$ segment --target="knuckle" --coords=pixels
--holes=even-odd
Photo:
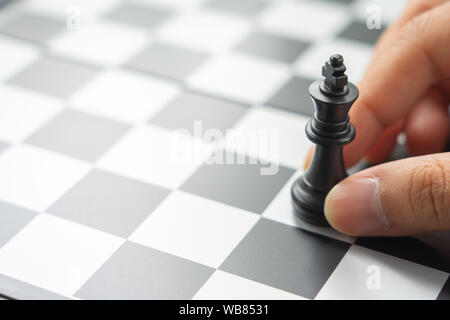
[[[413,18],[405,25],[404,33],[409,39],[413,40],[418,38],[417,35],[421,34],[428,23],[429,18],[428,20],[429,15],[428,14],[424,15],[420,15]]]
[[[409,199],[412,212],[416,219],[424,223],[439,224],[449,220],[450,216],[450,210],[449,206],[450,196],[450,173],[448,168],[450,168],[450,161],[444,161],[435,159],[425,160],[422,165],[417,167],[411,172],[410,181]]]
[[[435,16],[434,10],[431,10],[419,15],[412,17],[402,28],[399,34],[400,39],[411,41],[416,41],[423,38],[419,35],[426,35],[426,32],[436,23],[433,23]]]
[[[445,78],[447,68],[443,67],[440,56],[435,49],[438,43],[447,41],[450,37],[450,33],[441,27],[447,23],[445,22],[441,23],[437,22],[442,19],[442,15],[439,10],[432,10],[428,12],[412,18],[402,29],[397,35],[396,39],[392,42],[395,47],[407,47],[410,53],[415,56],[416,61],[421,61],[420,65],[423,70],[424,74],[427,74],[431,81],[435,82],[440,79]]]
[[[420,16],[413,18],[404,25],[396,34],[391,43],[392,46],[401,48],[408,47],[412,48],[418,45],[418,41],[423,37],[419,36],[422,34],[425,22],[423,18]]]
[[[433,4],[428,0],[412,0],[410,4],[410,6],[414,8],[415,11],[419,13],[427,11],[433,7]]]

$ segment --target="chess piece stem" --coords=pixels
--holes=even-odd
[[[348,113],[352,105],[357,98],[359,93],[357,87],[348,81],[342,56],[338,55],[332,55],[322,68],[322,73],[325,79],[311,84],[309,92],[314,104],[315,110],[314,117],[306,124],[306,134],[309,140],[316,144],[315,152],[310,165],[303,175],[296,180],[291,189],[293,207],[300,218],[310,223],[321,225],[328,225],[324,213],[324,204],[326,196],[332,187],[347,176],[342,155],[342,146],[351,142],[355,135],[355,129],[349,120]]]

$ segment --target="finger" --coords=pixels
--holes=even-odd
[[[417,16],[426,12],[447,2],[449,0],[410,0],[409,3],[403,11],[399,18],[384,31],[381,36],[378,40],[374,48],[374,52],[376,56],[378,51],[383,52],[385,48],[390,46],[392,41],[395,41],[395,38],[400,29],[406,25],[410,21]]]
[[[397,137],[403,131],[405,121],[402,119],[384,131],[381,135],[376,142],[367,153],[365,156],[366,160],[370,163],[378,163],[383,161],[387,159],[392,152],[397,142]]]
[[[314,148],[315,147],[311,146],[308,151],[304,162],[303,169],[306,170],[309,166],[311,162],[314,152]]]
[[[439,230],[450,230],[450,153],[442,153],[390,162],[364,170],[345,179],[331,190],[326,199],[325,206],[326,217],[332,226],[342,232],[353,235],[375,236],[401,236]]]
[[[409,21],[413,18],[427,11],[448,1],[449,0],[414,0],[409,2],[409,5],[405,9],[398,19],[385,31],[379,41],[378,41],[375,49],[381,51],[386,47],[391,45],[390,41],[395,35],[401,27],[402,27]],[[304,162],[303,169],[306,170],[309,166],[312,159],[314,149],[311,147],[308,151]],[[384,158],[380,160],[377,158],[371,161],[380,161],[384,160]],[[354,161],[348,161],[350,165],[354,164]],[[370,154],[369,158],[373,157]],[[350,158],[349,160],[354,160]],[[393,132],[390,133],[393,135]]]
[[[408,2],[409,3],[395,22],[389,27],[388,31],[394,32],[403,26],[409,21],[415,17],[423,13],[443,4],[449,0],[413,0]]]
[[[449,132],[448,107],[448,98],[440,91],[434,88],[425,96],[411,112],[407,119],[405,131],[407,135],[407,144],[409,152],[414,156],[442,152],[444,149],[448,138]]]
[[[351,165],[358,161],[369,149],[373,145],[384,130],[406,116],[430,86],[444,79],[450,78],[450,46],[446,45],[450,40],[450,31],[448,19],[450,12],[450,1],[442,5],[417,16],[403,26],[387,46],[376,54],[363,79],[359,85],[360,96],[350,111],[350,117],[357,131],[356,139],[344,149],[344,156],[347,165]]]

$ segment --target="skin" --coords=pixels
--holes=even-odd
[[[376,46],[372,60],[362,80],[359,84],[360,96],[350,111],[350,118],[356,129],[357,134],[355,140],[343,149],[346,167],[350,167],[363,157],[372,163],[377,163],[386,159],[395,145],[399,132],[405,132],[407,136],[407,146],[413,157],[403,160],[378,165],[355,174],[346,179],[330,192],[325,203],[325,213],[332,226],[342,232],[354,235],[377,236],[387,236],[408,235],[430,231],[450,229],[450,153],[442,153],[449,135],[450,67],[450,0],[418,0],[410,2],[400,18],[383,34]],[[376,192],[388,227],[381,230],[367,230],[359,227],[364,223],[361,215],[346,213],[346,208],[355,207],[358,200],[350,196],[346,197],[343,187],[347,190],[356,189],[357,182],[365,179],[372,179],[377,182]],[[309,164],[313,152],[312,148],[305,162],[305,169]],[[335,189],[341,189],[338,197]]]

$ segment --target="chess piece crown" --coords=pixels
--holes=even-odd
[[[330,58],[324,65],[322,69],[323,80],[314,82],[309,89],[310,95],[314,103],[315,111],[313,118],[308,123],[306,129],[306,133],[309,139],[316,144],[329,145],[344,145],[349,143],[355,138],[355,131],[353,125],[350,123],[348,113],[351,106],[358,96],[358,89],[353,84],[348,82],[348,76],[345,74],[346,68],[343,57],[338,54],[334,54]]]
[[[346,68],[344,64],[344,60],[342,56],[338,54],[333,54],[330,58],[325,64],[322,68],[322,74],[325,78],[321,85],[321,89],[325,94],[332,95],[343,95],[348,93],[348,88],[347,84],[348,82],[348,78],[346,74],[345,75]]]

